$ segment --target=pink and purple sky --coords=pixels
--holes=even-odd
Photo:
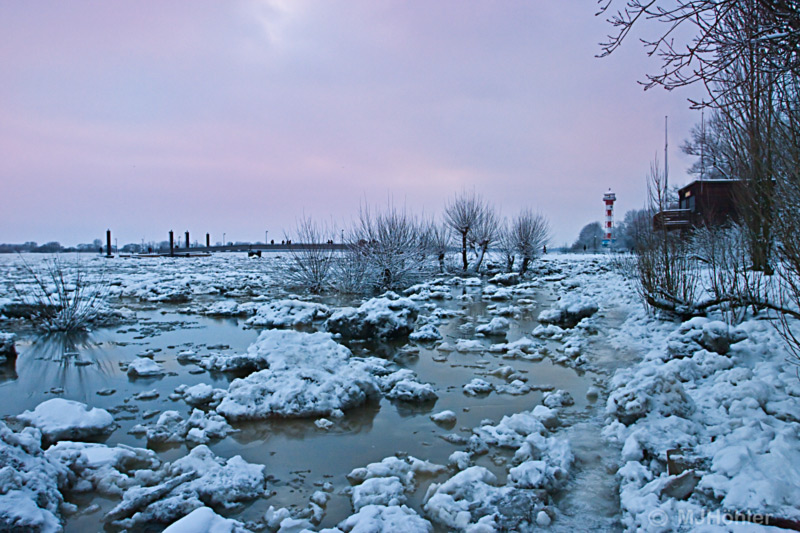
[[[603,217],[602,194],[611,187],[617,195],[617,217],[645,203],[645,175],[656,152],[663,162],[664,116],[670,116],[670,182],[684,184],[691,161],[678,148],[700,116],[685,101],[698,91],[643,90],[636,82],[659,67],[633,38],[610,58],[596,59],[600,42],[610,30],[591,0],[467,2],[460,1],[202,0],[151,2],[62,1],[0,2],[0,181],[4,208],[0,209],[0,242],[51,241],[74,244],[104,237],[106,228],[122,243],[165,239],[168,231],[231,240],[282,239],[304,212],[339,228],[354,218],[362,201],[384,205],[388,199],[428,215],[440,215],[446,201],[462,188],[475,189],[510,217],[526,206],[546,214],[554,229],[554,246],[573,241],[583,225]]]

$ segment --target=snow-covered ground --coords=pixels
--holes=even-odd
[[[25,270],[11,257],[0,257],[0,337],[8,360],[0,363],[0,414],[0,530],[51,531],[121,530],[214,531],[599,531],[778,531],[768,525],[800,524],[800,379],[773,324],[759,316],[732,327],[712,315],[682,323],[647,316],[629,282],[602,256],[546,256],[525,277],[463,278],[447,275],[404,291],[361,300],[293,294],[282,282],[288,259],[270,254],[252,260],[239,253],[199,259],[84,259],[79,267],[104,290],[104,318],[85,333],[40,335],[31,326],[15,294],[25,290]]]

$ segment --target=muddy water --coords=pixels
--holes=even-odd
[[[564,514],[563,525],[579,523],[571,518],[597,511],[614,516],[614,496],[601,497],[595,508],[581,504],[599,490],[613,494],[613,468],[597,468],[596,454],[608,453],[599,442],[598,406],[586,399],[586,389],[600,376],[556,365],[547,358],[541,361],[508,360],[490,352],[440,353],[430,346],[408,351],[397,344],[373,345],[350,343],[355,355],[374,354],[392,358],[400,365],[414,370],[422,381],[432,383],[440,397],[434,404],[412,405],[382,400],[351,411],[328,431],[318,429],[311,420],[279,420],[236,425],[238,432],[209,446],[222,457],[240,455],[248,461],[267,465],[271,497],[255,502],[231,515],[242,520],[259,520],[269,505],[302,509],[324,481],[336,487],[321,527],[333,526],[352,512],[346,476],[352,469],[400,452],[445,465],[450,454],[465,447],[442,439],[451,434],[469,438],[472,428],[487,420],[496,423],[503,416],[530,409],[541,402],[542,393],[539,389],[517,396],[493,393],[477,397],[464,395],[461,387],[476,376],[498,385],[504,381],[487,373],[507,364],[527,377],[529,385],[543,389],[554,388],[568,390],[577,402],[564,413],[565,429],[574,441],[579,468],[558,505]],[[145,439],[127,433],[135,424],[155,422],[158,413],[171,408],[186,416],[191,410],[183,401],[173,402],[166,397],[180,384],[208,383],[224,389],[233,377],[199,371],[195,365],[180,365],[175,358],[180,351],[241,353],[256,339],[259,331],[245,328],[239,319],[220,320],[176,313],[174,307],[161,310],[137,310],[137,324],[96,331],[86,335],[33,337],[18,343],[19,358],[0,373],[1,416],[13,415],[54,397],[74,399],[112,411],[120,427],[104,441],[108,443],[146,447]],[[459,338],[479,338],[487,349],[491,343],[511,341],[530,334],[540,309],[548,307],[552,299],[544,289],[537,298],[537,305],[512,322],[508,336],[497,338],[474,337],[473,325],[491,318],[477,288],[456,288],[453,295],[473,294],[476,301],[463,303],[453,299],[436,303],[440,307],[465,311],[465,316],[449,319],[438,328],[451,345]],[[72,500],[80,506],[78,514],[66,520],[66,532],[96,530],[104,513],[117,502],[75,494]],[[169,373],[159,378],[129,379],[119,366],[150,350]],[[477,463],[492,469],[504,483],[507,457],[497,452],[480,458]],[[429,415],[449,408],[459,417],[454,427],[448,429],[431,422]],[[156,450],[164,460],[173,460],[186,454],[189,449],[181,445]],[[423,480],[408,504],[418,510],[430,479]],[[152,400],[135,400],[133,395],[155,389],[160,396]],[[554,352],[559,343],[549,342],[549,348]]]

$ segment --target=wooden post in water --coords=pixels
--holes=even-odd
[[[185,233],[185,242],[187,250],[189,249],[190,245],[190,235],[188,229]]]
[[[108,229],[106,235],[106,257],[112,257],[111,244],[111,233],[110,229]]]
[[[206,233],[206,248],[210,248],[210,234],[208,233]]]
[[[169,233],[170,256],[174,256],[174,234],[173,230],[170,230]]]

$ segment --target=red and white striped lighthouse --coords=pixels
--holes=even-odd
[[[603,199],[605,207],[604,237],[602,243],[602,247],[609,247],[616,241],[613,237],[613,210],[616,197],[610,188],[606,194],[605,192]]]

